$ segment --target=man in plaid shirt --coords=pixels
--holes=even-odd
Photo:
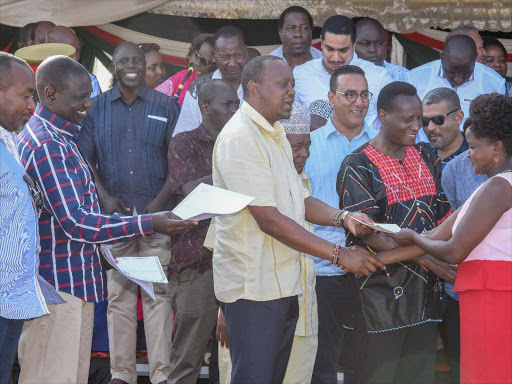
[[[174,220],[170,212],[130,216],[101,214],[96,188],[89,166],[80,153],[75,141],[87,109],[92,107],[90,96],[92,89],[87,69],[65,56],[54,56],[44,61],[37,70],[36,86],[40,101],[33,115],[20,135],[19,153],[27,173],[37,180],[45,196],[45,208],[39,218],[39,226],[41,242],[40,265],[40,275],[56,288],[66,303],[59,306],[49,306],[51,314],[25,323],[19,346],[19,354],[21,369],[20,383],[86,383],[88,379],[93,323],[94,303],[106,299],[104,274],[100,261],[98,245],[132,240],[138,236],[145,236],[157,232],[170,235],[196,224],[195,222]]]

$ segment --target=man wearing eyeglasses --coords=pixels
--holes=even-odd
[[[448,38],[445,42],[445,47],[440,59],[423,65],[412,70],[408,74],[408,82],[415,86],[418,92],[418,96],[422,98],[430,91],[435,88],[446,87],[453,89],[458,94],[464,117],[458,128],[462,131],[464,121],[469,117],[469,109],[471,101],[478,95],[496,92],[505,95],[505,79],[493,70],[478,62],[477,61],[477,48],[474,41],[471,37],[463,35],[456,35]],[[420,130],[417,136],[417,142],[426,142],[427,138],[424,131]]]
[[[327,99],[330,79],[335,70],[345,65],[352,65],[357,66],[364,70],[369,90],[374,96],[370,101],[366,119],[369,125],[373,127],[379,127],[380,123],[377,117],[377,111],[375,102],[381,89],[392,80],[387,70],[368,61],[360,59],[355,52],[356,32],[356,26],[350,18],[340,15],[329,17],[323,26],[321,34],[322,42],[322,58],[311,60],[294,68],[293,73],[295,80],[296,99],[307,108],[313,102],[320,99]]]
[[[311,133],[310,156],[306,163],[305,169],[312,187],[312,196],[331,206],[339,206],[339,199],[336,189],[336,179],[341,164],[346,155],[355,150],[379,133],[364,122],[372,95],[369,91],[364,71],[360,68],[352,65],[345,65],[335,70],[330,79],[329,101],[333,108],[333,117],[327,121],[327,124]],[[344,309],[346,272],[323,259],[315,258],[317,280],[316,284],[318,307],[319,332],[318,337],[318,348],[312,382],[317,383],[332,383],[337,381],[337,366],[342,346],[343,332],[340,321]],[[328,241],[344,243],[346,237],[343,228],[315,225],[315,234]],[[350,373],[345,366],[345,380],[349,380]]]
[[[174,136],[181,132],[188,131],[195,129],[199,126],[202,121],[202,117],[198,101],[198,89],[203,83],[212,79],[222,79],[226,81],[236,90],[241,106],[243,103],[243,91],[241,85],[241,80],[242,72],[246,64],[247,53],[248,54],[244,36],[241,30],[232,26],[225,26],[216,31],[213,38],[214,44],[213,54],[213,59],[218,68],[215,72],[199,77],[195,81],[190,87],[185,97],[179,117],[173,135]]]

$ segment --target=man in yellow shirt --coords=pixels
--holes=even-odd
[[[281,383],[284,379],[298,318],[298,296],[302,291],[299,280],[301,252],[326,259],[357,275],[366,275],[385,266],[360,248],[346,249],[317,237],[304,228],[307,222],[324,225],[343,225],[358,236],[368,233],[367,227],[359,224],[344,212],[328,206],[318,200],[306,195],[300,178],[294,166],[291,148],[282,126],[278,121],[290,117],[295,94],[293,76],[289,67],[282,59],[272,56],[259,56],[247,64],[242,75],[242,84],[245,103],[226,125],[216,141],[213,156],[213,182],[215,186],[255,197],[250,206],[236,214],[217,217],[213,261],[215,293],[223,308],[230,344],[230,351],[233,367],[231,379],[233,383],[263,382],[268,383]],[[356,214],[364,221],[366,215]]]

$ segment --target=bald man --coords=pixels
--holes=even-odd
[[[464,118],[460,125],[461,132],[465,120],[469,115],[469,108],[472,100],[478,95],[495,92],[505,95],[505,79],[493,70],[476,61],[478,55],[476,45],[471,37],[463,35],[456,35],[447,39],[441,59],[423,65],[412,70],[408,74],[408,81],[417,88],[418,96],[422,99],[430,91],[436,88],[443,87],[451,88],[456,91],[461,103],[461,108],[464,113]],[[416,138],[416,142],[429,141],[421,128]]]
[[[26,44],[29,45],[35,45],[42,44],[46,43],[46,36],[48,32],[51,28],[55,27],[54,23],[50,21],[38,21],[34,26],[32,30],[31,39],[31,44]]]
[[[453,36],[459,35],[463,35],[468,36],[472,38],[476,46],[477,52],[477,56],[476,61],[480,63],[482,59],[486,54],[484,47],[483,40],[479,33],[478,29],[476,27],[472,26],[465,25],[461,25],[455,29],[450,32],[446,37],[445,42]]]
[[[387,69],[393,81],[406,81],[406,75],[408,71],[406,68],[392,64],[386,61],[388,50],[388,38],[385,30],[378,20],[371,18],[364,18],[356,23],[356,38],[355,51],[358,57],[371,62],[378,66],[383,67]]]
[[[198,226],[173,238],[171,246],[171,260],[169,264],[169,288],[172,306],[176,313],[174,325],[174,335],[171,353],[171,373],[169,383],[196,383],[204,356],[204,352],[216,324],[218,307],[214,291],[212,264],[212,252],[203,246],[210,220],[202,220]],[[239,108],[240,101],[234,88],[223,79],[212,79],[202,84],[198,92],[198,101],[202,116],[202,122],[196,129],[177,134],[169,144],[168,159],[169,178],[171,182],[171,199],[175,205],[179,204],[191,191],[201,183],[212,185],[212,154],[217,137],[225,125]]]
[[[80,61],[81,47],[80,42],[77,36],[74,31],[70,28],[63,26],[55,26],[48,30],[46,37],[46,43],[61,43],[70,45],[75,48],[75,53],[72,59],[78,62]],[[97,79],[93,74],[89,73],[93,90],[90,96],[92,98],[96,96],[101,93],[101,89],[99,83]]]

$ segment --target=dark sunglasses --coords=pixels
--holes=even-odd
[[[436,125],[440,126],[444,124],[445,120],[445,118],[454,113],[458,111],[460,109],[456,109],[444,115],[437,115],[430,118],[422,116],[421,119],[423,128],[428,126],[430,121],[431,121]]]
[[[204,57],[196,50],[194,53],[195,57],[195,59],[199,61],[201,65],[208,65],[212,63],[212,62],[208,60]]]
[[[25,182],[27,185],[28,189],[36,208],[38,212],[39,215],[44,208],[44,195],[40,187],[36,181],[32,179],[32,177],[27,174],[24,174],[23,178]]]

